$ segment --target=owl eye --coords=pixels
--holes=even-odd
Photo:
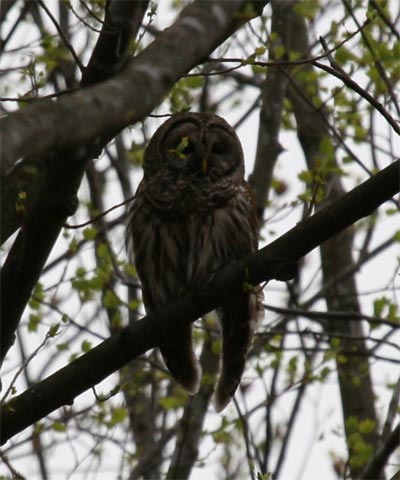
[[[216,154],[221,154],[226,152],[227,148],[227,144],[222,142],[216,142],[212,147],[212,152]]]

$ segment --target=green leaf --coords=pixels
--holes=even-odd
[[[137,272],[135,266],[129,263],[125,263],[123,266],[123,271],[129,275],[133,277],[137,277]]]
[[[74,237],[73,237],[69,244],[68,249],[71,254],[76,253],[78,249],[78,242],[76,238]]]
[[[85,268],[83,267],[78,267],[75,272],[75,276],[78,277],[83,277],[85,276],[87,272]]]
[[[388,307],[388,313],[386,317],[386,319],[392,322],[396,323],[400,323],[400,319],[398,315],[398,308],[396,304],[392,303],[390,303]]]
[[[81,345],[81,350],[85,353],[89,352],[92,348],[92,343],[86,340],[84,340]]]
[[[212,386],[215,384],[216,376],[211,374],[205,373],[203,373],[201,380],[201,384],[204,386]]]
[[[97,253],[100,258],[109,260],[110,258],[110,254],[108,246],[104,243],[100,243],[97,249]]]
[[[140,301],[135,299],[128,302],[128,306],[131,310],[135,311],[139,309],[140,305]]]
[[[42,319],[42,316],[37,314],[33,314],[33,313],[29,315],[28,327],[28,331],[31,332],[36,332],[38,329],[38,327]]]
[[[144,154],[144,150],[143,148],[136,145],[137,144],[132,144],[131,148],[127,153],[129,159],[133,165],[139,167],[143,165]]]
[[[254,55],[259,56],[264,55],[266,52],[266,47],[262,46],[263,47],[257,47],[254,52]]]
[[[288,380],[290,384],[294,383],[295,377],[298,370],[298,357],[293,355],[290,359],[286,368],[286,370],[288,374],[289,379]]]
[[[186,397],[172,396],[165,396],[167,397],[160,398],[158,402],[159,402],[160,406],[166,410],[172,410],[177,409],[185,405],[186,401]]]
[[[74,353],[70,355],[69,360],[68,358],[69,363],[71,363],[77,359],[78,358],[78,354],[76,353]]]
[[[246,21],[250,20],[258,15],[258,14],[254,8],[253,2],[246,2],[242,10],[234,15],[234,17],[238,18],[238,19]]]
[[[70,349],[68,348],[70,348],[68,343],[60,343],[56,345],[57,350],[61,352],[62,351],[66,351]]]
[[[313,21],[320,9],[320,5],[319,1],[306,1],[304,2],[298,2],[294,3],[294,7],[293,8],[296,13],[300,16],[301,16]]]
[[[59,334],[60,325],[59,323],[55,323],[51,325],[47,333],[47,334],[51,339]]]
[[[45,293],[43,287],[43,286],[39,281],[35,286],[33,293],[29,302],[29,306],[33,309],[37,310],[39,309],[41,305],[41,300],[42,302],[45,298]]]
[[[381,319],[384,308],[390,303],[388,299],[386,297],[382,297],[380,298],[375,300],[374,303],[374,316],[379,317],[380,317]]]
[[[112,328],[116,330],[122,328],[123,324],[123,322],[120,310],[115,310],[112,316],[111,323]]]
[[[289,60],[292,61],[296,61],[300,59],[302,55],[301,52],[295,51],[290,51],[289,54]]]
[[[369,419],[364,419],[366,420],[361,420],[358,427],[360,433],[364,434],[368,434],[373,432],[376,426],[376,421]]]
[[[193,98],[192,99],[191,90],[187,86],[185,77],[175,84],[169,96],[170,108],[171,112],[174,113],[190,110]]]
[[[385,213],[389,216],[395,215],[399,213],[399,212],[397,208],[389,208],[385,210]]]
[[[231,443],[232,439],[232,435],[229,432],[220,430],[221,431],[219,431],[212,433],[212,437],[215,443],[220,444],[227,444]]]
[[[261,472],[257,472],[257,480],[271,480],[272,478],[272,473],[266,473],[262,474]]]
[[[195,76],[185,77],[185,83],[186,85],[189,89],[202,88],[202,87],[204,83],[204,79],[201,75]]]
[[[338,49],[335,53],[335,60],[338,64],[343,65],[347,63],[347,62],[354,61],[355,57],[353,53],[345,47],[343,45],[342,47]]]
[[[97,229],[93,227],[89,227],[89,228],[84,229],[83,234],[84,239],[87,240],[91,240],[95,239],[98,233]]]
[[[286,48],[282,45],[275,45],[273,49],[273,55],[275,59],[280,59],[284,56],[286,52]]]
[[[352,163],[354,161],[352,157],[350,156],[345,156],[342,158],[342,162],[346,164],[348,163]]]
[[[114,291],[108,289],[105,293],[103,299],[103,304],[105,308],[116,308],[121,305],[121,301],[115,293]]]
[[[265,67],[258,65],[251,65],[251,69],[252,71],[255,75],[259,74],[263,74],[265,71]]]
[[[64,423],[58,422],[53,422],[53,424],[51,426],[54,431],[59,432],[64,432],[66,431],[66,427]]]
[[[331,368],[326,366],[325,367],[324,366],[319,374],[319,381],[324,382],[330,374],[331,372]]]
[[[299,180],[303,181],[306,185],[311,184],[313,180],[314,176],[312,172],[308,170],[302,170],[298,175]]]
[[[110,422],[108,422],[110,426],[114,426],[118,424],[123,423],[127,416],[127,413],[126,408],[120,407],[118,408],[113,409]]]

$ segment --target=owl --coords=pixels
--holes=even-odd
[[[178,299],[188,291],[206,281],[217,271],[230,262],[249,254],[257,249],[257,216],[250,189],[244,178],[244,159],[240,142],[234,130],[223,118],[211,113],[179,113],[172,116],[159,128],[151,139],[145,152],[143,165],[144,175],[128,214],[127,243],[130,258],[135,264],[142,286],[143,301],[148,314]],[[214,394],[215,411],[222,411],[233,396],[240,382],[243,373],[247,353],[255,323],[261,309],[259,294],[244,290],[242,295],[234,299],[222,299],[217,312],[222,332],[222,359],[219,377]],[[168,369],[177,382],[192,394],[198,392],[202,370],[193,350],[191,324],[179,331],[171,333],[176,337],[174,347],[161,347],[160,351]]]

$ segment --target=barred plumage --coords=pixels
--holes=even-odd
[[[177,299],[190,289],[201,283],[230,261],[248,254],[257,249],[257,219],[249,187],[244,178],[244,165],[242,149],[236,133],[220,116],[206,113],[186,113],[174,115],[157,130],[146,149],[144,161],[144,176],[130,209],[127,236],[128,248],[142,284],[143,300],[148,313]],[[245,360],[259,304],[254,294],[244,293],[242,297],[226,303],[221,300],[222,305],[218,310],[223,334],[223,356],[220,376],[214,396],[216,411],[221,411],[233,395],[238,385],[245,366]],[[201,373],[198,361],[193,352],[190,325],[184,331],[176,332],[179,344],[173,348],[161,348],[161,352],[167,366],[176,380],[191,393],[195,393],[199,387]]]

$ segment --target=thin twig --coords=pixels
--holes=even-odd
[[[69,51],[74,59],[82,74],[84,70],[84,67],[74,49],[72,45],[66,36],[58,22],[46,5],[42,0],[38,0],[38,2],[41,7],[46,13],[54,25],[58,32],[65,46]]]
[[[100,214],[83,223],[74,225],[64,224],[64,228],[69,229],[77,229],[82,228],[93,223],[94,223],[102,218],[112,211],[120,207],[125,205],[134,200],[135,196],[135,195],[118,204],[111,207]]]
[[[375,108],[387,121],[400,136],[400,126],[398,123],[383,106],[379,101],[378,101],[357,83],[349,77],[349,75],[345,73],[327,65],[321,63],[317,61],[313,61],[312,65],[319,69],[323,70],[339,79],[344,83],[350,88],[356,92]]]
[[[324,319],[325,320],[342,320],[346,321],[351,320],[365,320],[372,323],[384,324],[390,326],[394,329],[400,329],[400,324],[377,317],[367,315],[357,312],[347,311],[349,312],[339,311],[333,312],[315,311],[311,311],[304,309],[295,309],[283,308],[265,304],[263,304],[264,308],[273,312],[288,315],[303,316],[307,318],[318,320]]]
[[[243,65],[247,64],[265,67],[280,66],[291,66],[302,65],[315,62],[326,58],[340,48],[371,23],[371,19],[367,19],[366,21],[348,36],[335,46],[329,49],[322,54],[312,57],[305,58],[298,60],[286,60],[272,61],[262,62],[249,60],[241,58],[208,58],[206,62],[217,62],[224,63],[229,62],[236,63],[240,63]]]
[[[0,97],[0,101],[19,102],[31,102],[46,99],[56,98],[71,92],[78,90],[78,88],[71,88],[65,90],[50,94],[46,95],[42,97],[26,97],[22,96],[18,98],[12,97]]]

